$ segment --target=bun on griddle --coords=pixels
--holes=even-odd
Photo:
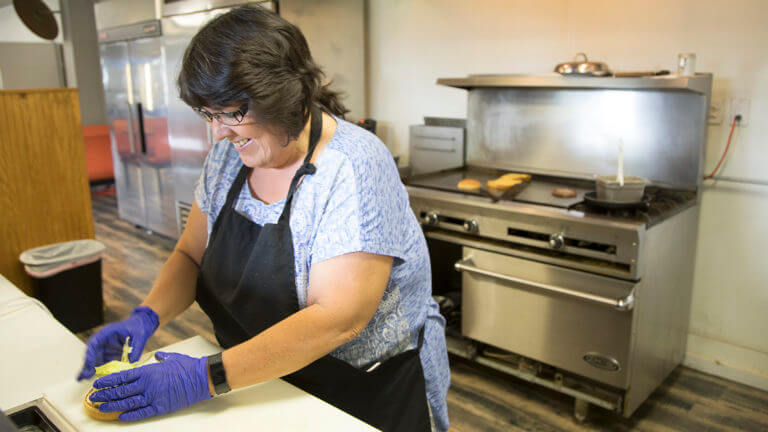
[[[468,178],[462,180],[458,182],[457,186],[460,190],[464,191],[475,192],[479,191],[482,186],[482,184],[479,180]]]
[[[498,191],[505,191],[509,189],[518,184],[523,183],[524,180],[507,178],[508,179],[501,178],[494,180],[488,180],[487,184],[488,188]]]
[[[531,176],[528,174],[511,173],[507,173],[494,180],[488,180],[487,185],[490,190],[497,192],[503,192],[508,190],[514,186],[530,180]]]
[[[529,174],[515,173],[508,173],[503,175],[497,180],[503,180],[501,179],[508,181],[516,180],[527,181],[531,180],[531,175]]]
[[[559,198],[573,198],[577,196],[577,192],[573,189],[567,188],[556,188],[552,190],[552,195]]]

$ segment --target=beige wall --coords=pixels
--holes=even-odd
[[[65,81],[64,72],[61,66],[62,48],[60,44],[45,42],[38,43],[32,42],[0,42],[0,72],[2,84],[1,89],[5,90],[43,88],[57,88],[64,87]]]
[[[308,42],[313,57],[325,73],[326,82],[332,82],[332,90],[344,92],[343,102],[350,111],[347,115],[348,120],[357,120],[365,117],[366,103],[365,99],[364,18],[364,2],[360,0],[280,0],[280,15],[300,28]]]
[[[585,51],[595,60],[605,61],[615,70],[674,69],[678,52],[697,53],[697,70],[715,73],[713,101],[745,96],[751,99],[750,124],[738,130],[730,155],[722,173],[729,176],[768,179],[768,153],[766,116],[768,112],[768,51],[762,47],[768,40],[768,2],[762,0],[708,1],[530,0],[505,1],[369,0],[369,90],[370,116],[379,120],[379,135],[394,153],[407,157],[408,125],[421,123],[423,116],[464,117],[466,113],[466,92],[434,85],[437,77],[453,77],[476,73],[547,73],[559,62],[569,60],[576,52]],[[764,244],[768,237],[768,188],[721,183],[704,188],[688,348],[685,364],[768,390],[768,253]],[[706,169],[714,168],[729,132],[725,124],[709,127]]]

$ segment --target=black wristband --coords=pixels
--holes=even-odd
[[[218,353],[207,357],[207,364],[214,389],[215,394],[219,395],[230,391],[231,389],[227,381],[226,374],[222,360],[222,353]]]

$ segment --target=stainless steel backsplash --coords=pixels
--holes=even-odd
[[[699,183],[706,139],[706,111],[708,107],[708,95],[684,90],[646,90],[507,88],[476,88],[469,91],[467,131],[467,164],[539,173],[588,178],[617,172],[618,140],[623,139],[625,174],[646,178],[654,183],[694,190]]]

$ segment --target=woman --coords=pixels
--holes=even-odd
[[[336,93],[321,85],[322,73],[314,63],[301,31],[278,16],[255,6],[243,6],[214,19],[196,34],[186,51],[178,81],[181,98],[207,120],[218,143],[209,151],[196,192],[196,200],[184,231],[146,300],[124,321],[106,326],[89,341],[81,379],[93,376],[93,367],[118,356],[126,337],[130,336],[132,362],[137,360],[151,334],[197,300],[211,320],[224,353],[200,359],[172,353],[158,353],[159,363],[103,377],[94,383],[96,388],[113,387],[95,392],[90,400],[102,403],[101,411],[124,411],[120,420],[135,420],[180,409],[223,392],[280,377],[383,430],[447,430],[446,395],[449,379],[443,320],[431,295],[431,277],[426,244],[391,156],[377,137],[341,119],[345,111]]]

